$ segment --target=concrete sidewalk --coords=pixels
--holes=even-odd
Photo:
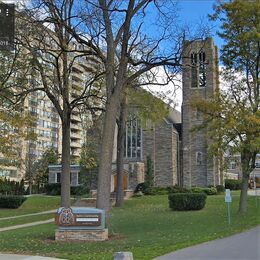
[[[180,250],[174,252],[157,258],[154,260],[221,260],[260,260],[260,226],[255,228],[248,231],[225,238],[212,241]]]
[[[56,258],[47,257],[37,256],[22,255],[6,254],[1,254],[0,252],[0,260],[47,260],[58,259]],[[60,260],[62,260],[61,258]]]
[[[0,228],[0,232],[12,230],[22,228],[34,226],[44,224],[53,222],[54,224],[54,218],[50,219],[41,221],[37,221],[35,222],[29,223],[18,225],[2,228]]]
[[[46,214],[53,213],[54,213],[58,210],[56,209],[57,210],[52,210],[40,212],[33,213],[21,215],[6,217],[0,218],[0,221],[4,220],[13,219],[24,217],[33,216]]]

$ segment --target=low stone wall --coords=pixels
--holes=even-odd
[[[105,229],[101,230],[56,230],[55,233],[55,240],[60,241],[104,241],[108,239],[108,229]]]

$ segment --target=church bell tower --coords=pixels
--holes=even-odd
[[[183,48],[183,75],[182,73],[183,89],[182,118],[182,152],[183,156],[182,165],[182,178],[183,186],[188,187],[194,186],[205,187],[209,185],[216,185],[220,184],[219,169],[217,160],[208,156],[208,146],[210,142],[206,136],[206,130],[204,129],[197,132],[190,132],[193,127],[202,123],[203,115],[198,111],[190,106],[190,103],[193,97],[201,97],[205,99],[210,98],[218,87],[218,50],[214,43],[212,38],[206,38],[208,39],[193,41],[185,41]]]

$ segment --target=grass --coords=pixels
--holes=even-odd
[[[53,218],[54,214],[53,213],[51,214],[44,214],[36,216],[21,217],[13,219],[9,219],[1,220],[0,218],[0,228],[12,226],[17,225],[29,223],[38,221],[47,220]]]
[[[12,216],[16,216],[21,215],[34,213],[51,210],[58,208],[60,204],[60,197],[42,196],[31,196],[33,197],[28,197],[26,201],[24,202],[20,208],[16,209],[1,209],[0,207],[0,218]]]
[[[208,196],[205,209],[199,211],[187,212],[174,212],[169,209],[167,196],[149,196],[132,199],[126,202],[123,209],[114,208],[111,213],[110,241],[101,242],[93,242],[89,243],[79,242],[72,243],[58,242],[54,241],[54,236],[55,224],[48,224],[17,230],[2,232],[0,238],[0,251],[18,253],[53,256],[72,259],[112,259],[113,254],[118,251],[131,251],[134,255],[134,259],[151,259],[157,256],[182,248],[214,239],[220,238],[246,230],[259,224],[259,220],[254,197],[249,197],[248,213],[243,216],[237,214],[239,195],[234,193],[231,208],[231,225],[229,226],[227,222],[227,211],[223,195],[215,196]]]

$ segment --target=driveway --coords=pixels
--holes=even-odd
[[[172,253],[156,258],[156,260],[260,260],[260,226],[255,228],[248,231],[225,238],[212,241],[191,247],[176,251]]]

